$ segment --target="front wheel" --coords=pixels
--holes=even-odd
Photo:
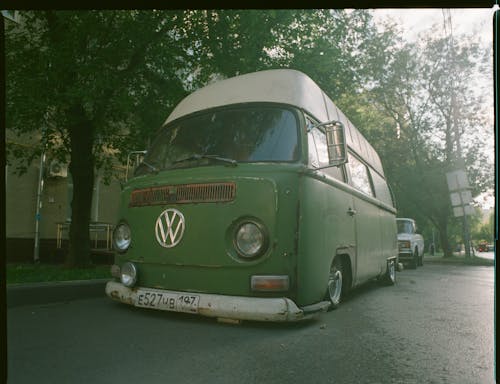
[[[342,263],[339,258],[335,258],[331,265],[330,270],[327,289],[326,298],[331,302],[330,309],[335,309],[339,307],[341,301],[343,290],[343,272]]]
[[[419,257],[419,261],[418,265],[421,266],[425,265],[424,264],[424,262],[423,258],[424,260],[423,251],[422,253]]]

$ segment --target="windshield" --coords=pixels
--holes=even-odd
[[[242,162],[286,162],[297,161],[299,157],[298,122],[296,115],[292,110],[276,106],[252,105],[212,110],[175,121],[165,127],[153,143],[146,156],[143,163],[136,169],[135,175],[143,174],[170,168],[197,166],[217,162],[223,165],[232,165]]]
[[[397,222],[398,234],[413,234],[413,227],[412,222],[408,221],[398,220]]]

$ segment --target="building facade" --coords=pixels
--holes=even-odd
[[[71,176],[67,169],[67,164],[60,164],[46,156],[45,162],[36,159],[23,175],[19,175],[16,171],[16,160],[9,157],[5,172],[6,183],[5,187],[6,209],[6,256],[7,262],[35,262],[37,258],[42,262],[63,262],[68,248],[68,230],[71,219],[71,203],[73,186]],[[93,251],[92,260],[96,262],[105,262],[110,260],[111,243],[110,238],[117,213],[121,186],[120,177],[114,177],[109,184],[104,183],[102,175],[97,170],[92,199],[91,223],[90,230]],[[119,176],[124,175],[124,170],[118,169]],[[38,252],[34,251],[36,242],[38,242]]]

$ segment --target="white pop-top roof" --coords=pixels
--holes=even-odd
[[[178,104],[166,120],[165,124],[189,114],[211,108],[234,104],[253,102],[267,102],[280,103],[294,106],[306,111],[319,121],[324,122],[331,120],[337,120],[342,122],[346,129],[346,137],[348,145],[359,155],[374,167],[379,173],[384,174],[379,156],[368,142],[340,110],[312,79],[300,71],[288,69],[275,69],[245,74],[216,82],[199,89],[186,97]]]

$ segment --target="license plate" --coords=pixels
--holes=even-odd
[[[153,308],[163,310],[179,312],[196,313],[198,312],[199,299],[198,295],[175,293],[170,293],[158,291],[139,289],[137,292],[137,300],[136,304],[138,307]]]

